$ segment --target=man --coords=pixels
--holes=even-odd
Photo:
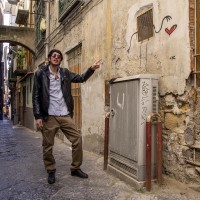
[[[80,134],[72,120],[73,112],[73,98],[71,94],[71,83],[81,83],[86,81],[94,72],[94,71],[100,67],[100,61],[93,64],[86,72],[81,75],[72,72],[65,68],[60,67],[60,64],[63,59],[62,53],[58,49],[54,49],[49,52],[48,56],[49,64],[36,71],[34,78],[34,82],[32,99],[33,103],[33,111],[36,121],[36,126],[41,130],[43,138],[43,158],[44,164],[48,174],[48,183],[51,184],[55,183],[55,175],[56,169],[55,164],[55,160],[52,153],[53,153],[54,138],[58,130],[61,129],[64,134],[67,138],[72,144],[72,151],[71,176],[77,176],[81,178],[88,178],[88,175],[81,170],[80,167],[82,163],[83,152],[82,149],[82,138]]]

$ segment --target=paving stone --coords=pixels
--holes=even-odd
[[[103,170],[103,160],[102,156],[90,152],[84,151],[84,161],[81,169],[90,175],[88,179],[82,179],[70,176],[71,152],[71,148],[56,138],[54,152],[57,167],[56,176],[56,183],[52,185],[47,184],[47,174],[44,168],[42,158],[42,147],[41,134],[37,132],[32,131],[21,126],[13,126],[11,122],[7,120],[1,120],[0,125],[0,200],[80,200],[185,200],[200,199],[199,197],[189,196],[187,191],[183,190],[173,191],[166,184],[160,188],[155,185],[151,192],[143,190],[137,191],[131,186],[120,180]]]

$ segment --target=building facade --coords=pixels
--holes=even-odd
[[[16,108],[22,125],[34,129],[34,121],[32,113],[32,105],[31,101],[33,72],[40,67],[48,62],[47,56],[49,51],[54,48],[60,49],[63,53],[64,58],[61,65],[75,72],[82,73],[97,60],[102,59],[104,63],[86,83],[72,85],[72,93],[74,98],[75,110],[74,121],[82,133],[84,149],[102,154],[104,150],[105,116],[110,110],[110,102],[109,81],[119,77],[126,77],[141,74],[155,74],[159,76],[159,113],[161,117],[162,125],[163,151],[163,172],[172,175],[182,181],[194,181],[199,182],[200,150],[200,127],[199,123],[200,103],[200,81],[199,77],[200,67],[199,63],[200,45],[199,29],[200,25],[200,0],[180,0],[175,3],[171,0],[166,1],[154,0],[128,0],[124,1],[116,0],[72,0],[68,1],[58,0],[47,1],[37,0],[34,5],[24,3],[19,6],[29,6],[29,12],[34,14],[34,19],[19,7],[20,16],[15,18],[23,27],[35,25],[36,35],[34,57],[26,53],[25,62],[22,69],[27,71],[16,71],[17,80],[15,93],[17,106]],[[63,138],[62,133],[58,134]]]
[[[8,64],[8,71],[6,79],[8,79],[9,85],[8,83],[9,89],[5,95],[6,99],[5,100],[9,107],[8,117],[13,120],[14,125],[20,124],[29,128],[34,129],[34,120],[32,112],[32,108],[29,109],[30,105],[31,91],[30,86],[32,89],[32,79],[34,68],[34,47],[33,47],[35,35],[32,35],[34,26],[34,20],[33,9],[34,5],[33,1],[25,0],[17,1],[13,1],[9,1],[5,3],[4,13],[8,15],[7,17],[8,19],[5,25],[8,25],[8,27],[3,27],[1,33],[5,37],[4,42],[8,42],[10,44],[6,48],[4,57]]]
[[[199,121],[199,66],[199,35],[200,15],[199,17],[200,4],[200,0],[183,0],[175,3],[171,0],[167,1],[151,0],[128,0],[124,1],[116,0],[102,0],[92,1],[88,0],[82,1],[77,0],[65,1],[49,1],[45,2],[38,0],[36,6],[36,13],[43,14],[36,17],[36,57],[35,66],[39,67],[47,61],[47,54],[50,49],[57,48],[63,52],[64,57],[62,65],[73,71],[83,73],[95,60],[102,59],[104,63],[99,70],[95,72],[92,78],[82,85],[73,85],[73,92],[75,103],[75,121],[82,133],[85,149],[99,153],[103,153],[105,124],[104,123],[105,114],[110,110],[109,104],[110,100],[109,87],[108,81],[114,78],[123,77],[140,74],[159,74],[159,110],[162,120],[163,129],[162,133],[163,141],[163,172],[170,174],[184,181],[194,180],[199,182],[199,166],[200,158],[199,145],[200,139],[199,134],[200,130]]]

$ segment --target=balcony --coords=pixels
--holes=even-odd
[[[23,69],[17,68],[14,72],[15,75],[18,76],[25,76],[27,74],[28,70],[27,69]]]
[[[19,79],[18,82],[19,83],[26,80],[28,77],[33,75],[35,73],[31,72],[27,72],[24,76]]]
[[[16,4],[20,1],[18,0],[7,0],[9,4],[16,5],[18,5]]]
[[[14,60],[14,75],[17,76],[23,76],[28,72],[27,65],[28,64],[27,61],[27,51],[23,48],[20,49],[20,47],[17,52],[17,54]]]
[[[23,25],[27,25],[29,15],[29,11],[27,10],[22,9],[18,9],[16,18],[15,23],[18,24]]]
[[[59,22],[63,21],[64,18],[68,16],[66,15],[70,15],[69,14],[78,4],[80,4],[81,0],[59,0]]]

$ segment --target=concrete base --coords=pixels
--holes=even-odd
[[[132,177],[131,177],[119,170],[108,164],[107,169],[108,173],[110,173],[114,175],[123,181],[124,181],[129,184],[133,186],[135,189],[139,190],[144,187],[145,183],[145,181],[141,181],[141,182],[138,181]]]

